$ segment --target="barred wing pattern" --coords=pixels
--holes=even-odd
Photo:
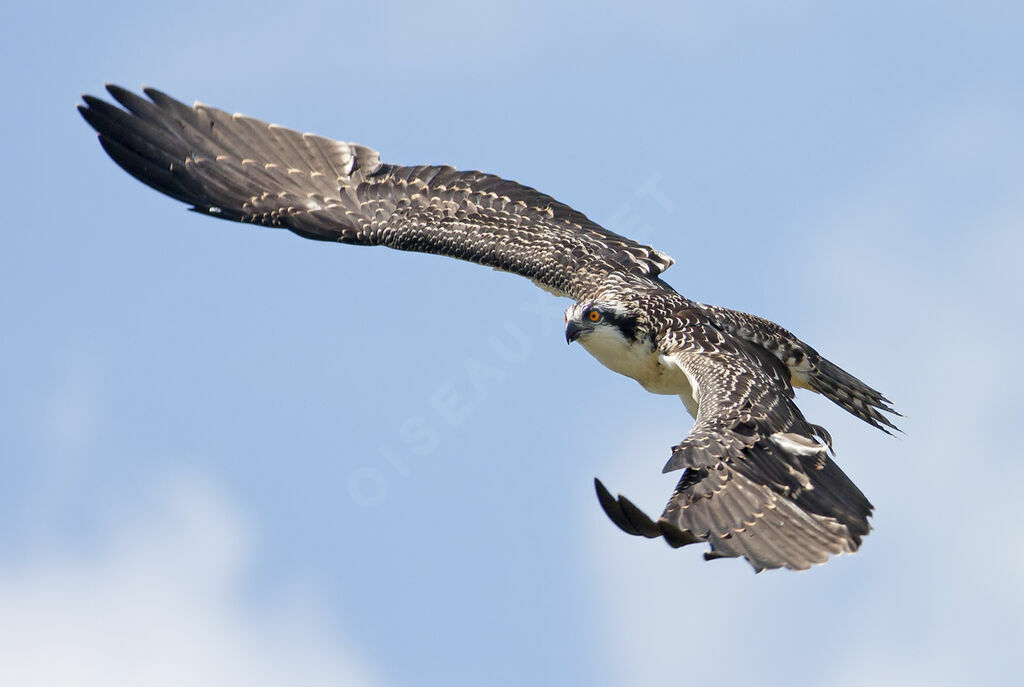
[[[855,551],[870,528],[867,520],[873,508],[861,492],[831,459],[828,447],[813,440],[824,432],[806,421],[792,401],[792,389],[772,378],[739,340],[717,328],[704,314],[690,310],[677,315],[660,347],[692,378],[700,404],[695,423],[688,437],[675,447],[664,471],[685,470],[660,519],[653,521],[625,497],[614,498],[599,480],[594,482],[605,513],[625,532],[652,538],[661,537],[675,547],[706,541],[712,547],[706,558],[744,556],[756,570],[782,567],[806,569],[838,553]]]
[[[307,238],[446,255],[526,276],[549,290],[579,299],[591,294],[608,273],[625,271],[654,278],[673,263],[670,257],[600,227],[575,210],[531,188],[481,172],[461,172],[446,166],[400,167],[381,163],[378,153],[366,147],[307,134],[199,104],[187,106],[154,89],[144,89],[147,99],[111,84],[107,90],[124,109],[88,95],[78,110],[96,131],[106,152],[126,171],[153,188],[193,206],[193,210],[219,218],[285,228]]]

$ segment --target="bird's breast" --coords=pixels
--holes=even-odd
[[[678,395],[693,398],[693,392],[689,379],[681,369],[670,359],[665,358],[649,340],[637,342],[627,342],[623,339],[616,337],[591,336],[580,340],[583,347],[601,363],[615,372],[634,379],[649,392],[657,394]]]

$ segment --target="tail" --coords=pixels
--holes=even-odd
[[[887,434],[893,434],[888,430],[901,431],[883,412],[902,417],[891,405],[890,401],[879,392],[820,355],[810,347],[806,347],[808,371],[793,371],[794,381],[802,381],[800,385],[822,394],[844,409]]]
[[[888,434],[893,434],[888,430],[901,431],[884,413],[901,417],[885,396],[823,357],[818,352],[781,326],[763,318],[730,309],[700,304],[700,307],[710,314],[716,326],[734,336],[759,347],[782,361],[789,370],[791,385],[806,388],[821,394],[860,419]]]

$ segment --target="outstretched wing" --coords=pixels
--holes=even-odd
[[[698,403],[697,418],[689,436],[674,449],[664,471],[685,470],[662,516],[655,523],[624,497],[615,498],[597,481],[598,497],[608,516],[627,533],[651,537],[663,537],[674,546],[706,541],[712,546],[706,558],[744,556],[756,570],[783,567],[802,570],[826,561],[833,554],[855,551],[870,528],[868,521],[873,506],[832,460],[827,447],[814,439],[823,432],[806,422],[792,400],[792,390],[779,384],[748,349],[697,314],[683,319],[662,345],[666,357],[675,362],[691,380]]]
[[[125,109],[88,95],[78,110],[99,135],[100,142],[112,159],[133,176],[161,192],[191,205],[193,210],[219,218],[285,228],[307,238],[445,255],[524,275],[545,288],[579,299],[590,293],[610,272],[623,271],[654,277],[673,263],[669,256],[604,229],[576,211],[531,188],[481,172],[461,172],[446,166],[401,167],[381,163],[378,153],[370,149],[288,129],[198,104],[191,108],[154,89],[145,89],[146,99],[114,85],[107,90]]]

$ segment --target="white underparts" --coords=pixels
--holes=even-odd
[[[697,395],[689,377],[672,359],[663,355],[647,340],[632,342],[624,338],[616,327],[600,325],[580,337],[579,342],[585,349],[607,368],[635,380],[650,393],[680,396],[689,413],[695,417],[697,410]]]

